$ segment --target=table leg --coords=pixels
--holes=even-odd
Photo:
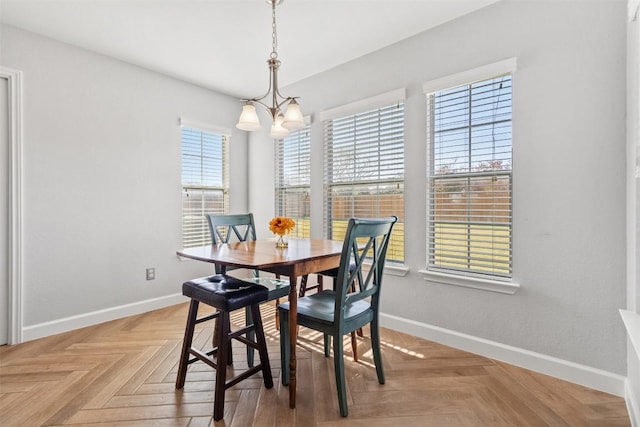
[[[294,273],[289,276],[290,280],[289,309],[289,335],[290,341],[289,346],[290,350],[289,377],[289,400],[290,408],[294,410],[296,403],[296,386],[297,382],[296,375],[297,362],[296,357],[297,335],[297,277]]]

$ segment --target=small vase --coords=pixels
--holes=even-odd
[[[287,248],[288,246],[288,242],[286,238],[286,235],[278,235],[278,237],[276,241],[276,248]]]

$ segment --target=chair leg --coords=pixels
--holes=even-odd
[[[359,361],[358,357],[357,346],[357,342],[356,335],[362,337],[363,337],[363,333],[362,328],[358,328],[355,332],[351,332],[351,342],[353,354],[353,358],[355,362]],[[335,290],[337,283],[337,279],[335,276],[333,279],[333,284],[334,290]],[[355,284],[354,282],[351,286],[351,290],[355,293]]]
[[[232,350],[233,346],[231,341],[230,340],[228,344],[227,357],[227,365],[233,365],[233,354]],[[227,327],[227,331],[231,331],[231,327],[230,316],[226,316]],[[223,320],[219,319],[218,318],[217,322]]]
[[[341,416],[346,417],[348,413],[345,378],[344,358],[343,349],[343,337],[334,335],[333,337],[334,355],[334,359],[335,377],[338,396],[338,400]]]
[[[216,347],[218,342],[219,342],[218,331],[217,323],[222,320],[219,318],[214,320],[214,332],[212,338],[212,347],[214,348]],[[229,352],[227,360],[228,365],[232,365],[233,363],[232,346],[229,346]],[[230,325],[229,328],[230,330]]]
[[[329,357],[330,355],[330,337],[329,335],[325,333],[323,336],[324,350],[324,355],[325,357]]]
[[[259,305],[251,305],[250,309],[255,327],[255,338],[258,345],[258,349],[265,387],[269,389],[273,387],[273,381],[268,354],[266,340],[263,327]]]
[[[196,323],[199,302],[192,299],[190,303],[189,313],[188,313],[183,342],[176,383],[176,389],[181,389],[184,387],[189,358],[189,351],[191,347]]]
[[[302,276],[300,286],[299,293],[298,297],[299,295],[300,298],[305,296],[308,282],[308,274],[306,274]]]
[[[214,395],[214,420],[217,421],[223,418],[224,412],[224,399],[226,388],[226,382],[227,360],[229,352],[230,342],[229,335],[230,331],[229,329],[230,323],[229,312],[225,311],[222,311],[217,323],[218,329],[218,335],[219,339],[218,344],[218,357],[216,373],[216,379]]]
[[[299,292],[299,297],[304,297],[306,294],[307,290],[314,289],[316,289],[316,292],[319,292],[323,290],[323,284],[322,275],[318,274],[317,277],[317,285],[310,287],[308,287],[308,285],[309,275],[303,275],[301,281]]]
[[[280,303],[280,298],[277,298],[275,304],[276,304],[275,319],[275,326],[276,330],[279,330],[279,313],[277,308]],[[280,279],[280,274],[275,274],[275,278],[278,279]]]
[[[247,357],[247,362],[249,367],[254,367],[254,347],[246,345],[246,349]],[[254,323],[254,319],[252,315],[252,311],[249,307],[245,307],[245,325],[249,325]],[[251,341],[255,341],[255,333],[252,328],[251,330],[247,331],[247,339]]]
[[[353,355],[353,358],[355,362],[358,362],[357,342],[356,336],[356,332],[354,331],[353,330],[350,334],[351,339],[351,343]]]
[[[289,338],[289,332],[288,311],[283,309],[278,308],[278,312],[280,312],[280,318],[279,322],[280,326],[280,342],[281,364],[281,383],[285,386],[289,384],[289,353],[290,349]]]
[[[379,384],[385,384],[385,378],[382,360],[379,329],[378,320],[376,315],[374,318],[370,324],[371,340],[372,349],[374,361],[375,366]]]

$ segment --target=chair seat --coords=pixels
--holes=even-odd
[[[312,319],[314,323],[320,322],[329,325],[333,325],[335,317],[334,317],[336,293],[331,290],[325,290],[303,298],[299,298],[297,307],[298,324],[305,325],[305,318]],[[345,306],[345,313],[343,318],[346,323],[350,323],[358,317],[367,314],[371,309],[370,303],[360,300]],[[287,302],[279,305],[282,309],[289,310],[289,303]]]
[[[191,280],[187,282],[183,283],[182,289],[183,295],[204,303],[224,311],[232,311],[244,307],[259,303],[267,300],[269,296],[269,289],[264,286],[235,278],[231,276],[220,274]]]

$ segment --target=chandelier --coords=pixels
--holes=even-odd
[[[274,138],[282,138],[288,135],[290,130],[302,129],[305,125],[300,107],[295,97],[285,97],[280,94],[278,86],[278,70],[281,62],[278,58],[277,47],[276,14],[276,5],[281,4],[284,0],[266,0],[272,7],[272,51],[267,62],[269,69],[270,77],[268,90],[266,94],[260,97],[248,99],[242,99],[245,104],[236,127],[245,131],[253,131],[260,130],[261,127],[254,103],[259,104],[266,108],[272,118],[272,123],[270,136]],[[270,106],[262,100],[270,100],[271,104]],[[283,114],[283,108],[286,106],[286,113]]]

